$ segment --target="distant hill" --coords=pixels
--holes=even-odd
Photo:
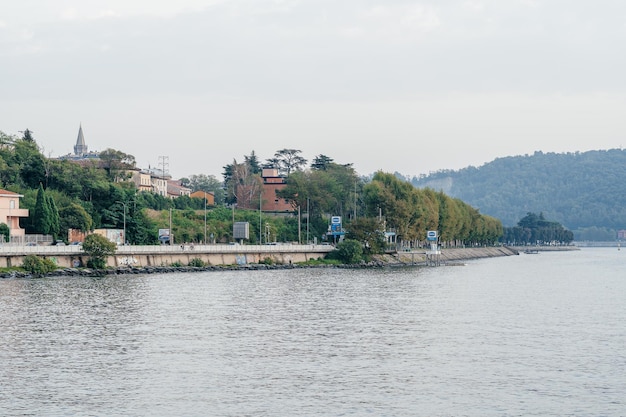
[[[560,223],[574,232],[576,239],[603,240],[615,237],[615,230],[626,229],[626,150],[612,149],[574,153],[548,153],[536,152],[532,155],[499,158],[480,167],[469,167],[456,171],[440,171],[421,178],[413,178],[410,183],[419,188],[430,188],[460,199],[478,209],[483,213],[500,219],[504,226],[513,226],[529,212],[539,213],[543,212],[546,218]]]

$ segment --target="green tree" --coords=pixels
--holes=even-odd
[[[107,257],[114,255],[116,248],[116,244],[110,241],[103,236],[96,234],[90,234],[85,239],[83,246],[83,250],[89,257],[88,266],[95,269],[103,269],[106,267]]]
[[[54,198],[50,194],[46,193],[46,201],[50,215],[50,234],[52,234],[54,238],[58,238],[60,231],[60,223],[59,212],[56,205]]]
[[[326,170],[328,166],[332,163],[333,163],[333,159],[325,155],[321,154],[316,156],[311,164],[311,169],[316,170]]]
[[[252,150],[250,155],[246,156],[244,156],[244,161],[249,168],[250,172],[253,174],[261,174],[262,170],[262,169],[259,162],[254,150]]]
[[[23,131],[23,140],[29,142],[35,142],[35,141],[32,135],[32,133],[28,128]]]
[[[358,241],[362,244],[364,253],[367,255],[384,253],[386,242],[384,234],[384,228],[379,219],[371,217],[361,217],[349,222],[346,228],[347,235],[350,239]]]
[[[36,234],[37,233],[46,235],[51,233],[52,227],[52,214],[50,210],[50,206],[48,201],[42,184],[40,183],[37,194],[33,217],[33,228]]]
[[[136,162],[134,156],[115,149],[109,148],[99,153],[99,158],[102,164],[102,167],[106,170],[109,180],[116,181],[126,177],[125,172],[127,170],[135,167]]]
[[[301,151],[294,149],[283,149],[276,152],[273,159],[268,161],[277,168],[282,175],[289,177],[292,172],[299,170],[307,164],[307,160],[300,155]]]
[[[93,229],[93,220],[87,211],[78,203],[71,203],[70,205],[63,207],[59,210],[60,230],[77,229],[86,232]]]
[[[363,259],[363,251],[362,244],[355,240],[350,239],[346,239],[339,243],[334,251],[329,254],[330,258],[339,260],[344,263],[349,264],[355,264],[360,263]]]
[[[538,214],[529,212],[518,223],[516,227],[509,228],[505,228],[503,232],[502,241],[509,244],[544,244],[557,242],[561,244],[569,244],[573,239],[573,232],[566,229],[559,223],[546,220],[543,213]]]

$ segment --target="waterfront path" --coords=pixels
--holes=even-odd
[[[268,260],[277,263],[291,264],[324,257],[335,248],[330,245],[267,244],[263,245],[249,245],[227,244],[203,245],[179,244],[181,245],[130,245],[118,246],[115,254],[109,257],[107,263],[110,267],[125,266],[166,266],[174,264],[188,265],[194,259],[198,259],[206,264],[215,265],[227,265],[257,263]],[[0,267],[4,266],[8,267],[22,265],[24,256],[34,255],[51,258],[61,267],[70,267],[85,266],[88,256],[80,245],[24,246],[3,245],[0,249]]]

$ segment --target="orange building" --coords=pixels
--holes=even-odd
[[[9,227],[11,241],[16,241],[20,242],[24,239],[25,233],[24,229],[20,228],[19,219],[28,217],[29,213],[28,209],[21,209],[19,206],[19,200],[24,196],[13,192],[0,189],[0,222],[5,224]]]
[[[205,199],[206,197],[207,203],[205,203],[209,206],[211,206],[215,205],[215,197],[213,192],[197,191],[196,191],[188,195],[192,198],[194,198]]]

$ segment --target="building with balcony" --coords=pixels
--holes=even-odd
[[[19,206],[20,199],[24,196],[10,191],[0,189],[0,222],[5,224],[9,227],[11,241],[23,241],[25,234],[24,229],[20,228],[19,221],[20,218],[26,218],[30,215],[28,209],[20,209]]]

